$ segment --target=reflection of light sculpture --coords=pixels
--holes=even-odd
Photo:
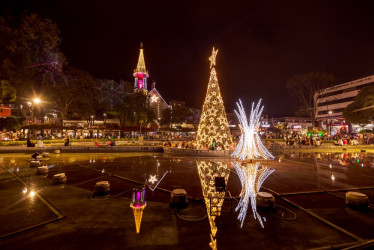
[[[220,162],[213,162],[197,161],[197,164],[199,176],[205,203],[207,209],[207,213],[211,229],[211,241],[209,245],[212,249],[216,249],[216,241],[215,237],[217,232],[217,228],[215,224],[215,220],[216,216],[220,216],[221,212],[221,208],[224,202],[225,192],[217,192],[215,185],[215,177],[224,177],[225,182],[226,186],[229,176],[230,172],[229,168],[226,163]]]
[[[146,207],[145,194],[145,188],[143,187],[139,188],[135,188],[133,191],[132,200],[132,204],[131,202],[130,206],[133,210],[134,217],[135,221],[136,228],[136,232],[139,233],[140,229],[143,212],[144,208]]]
[[[235,210],[236,211],[240,210],[238,218],[241,222],[241,227],[243,226],[244,220],[246,216],[249,203],[251,204],[253,215],[255,219],[258,219],[262,227],[264,227],[263,222],[261,216],[257,213],[256,202],[256,197],[262,184],[265,180],[274,170],[268,168],[263,166],[260,169],[260,163],[258,162],[255,164],[248,164],[240,166],[234,163],[233,164],[236,171],[239,177],[242,186],[242,190],[240,196],[240,200]]]
[[[264,106],[260,107],[261,103],[261,98],[258,103],[254,109],[254,103],[252,103],[252,107],[250,117],[248,122],[245,111],[240,99],[237,104],[238,110],[234,110],[237,116],[240,124],[241,134],[240,140],[233,153],[232,156],[240,160],[255,159],[270,159],[274,158],[273,156],[266,148],[263,144],[258,134],[260,122],[259,123]]]
[[[159,184],[163,179],[169,171],[166,171],[159,181],[157,183],[153,188],[149,187],[153,192],[157,187]],[[152,182],[152,184],[157,181],[156,176],[156,175],[154,176],[150,176],[150,179],[147,181]]]
[[[158,181],[156,177],[156,175],[150,175],[150,177],[148,181],[149,182],[153,184]]]

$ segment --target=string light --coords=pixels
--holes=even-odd
[[[213,54],[209,57],[210,63],[211,61],[210,68],[211,68],[216,65],[216,57],[218,52],[218,48],[216,51],[213,46],[212,53]]]
[[[217,75],[214,67],[216,61],[216,57],[218,50],[213,50],[212,55],[209,59],[211,62],[211,67],[212,67],[206,95],[203,106],[200,120],[196,136],[196,143],[198,149],[202,149],[211,145],[214,139],[216,142],[217,150],[228,150],[232,141],[228,124],[225,110],[224,105],[220,91],[218,83]]]
[[[153,102],[157,102],[159,98],[158,96],[154,95],[152,97],[151,95],[150,101]]]
[[[254,219],[258,219],[261,226],[264,227],[263,221],[261,216],[257,213],[256,198],[258,193],[263,183],[270,174],[274,172],[274,170],[263,166],[260,168],[260,163],[258,162],[255,164],[248,164],[240,166],[234,163],[232,163],[239,177],[242,186],[242,190],[240,196],[240,201],[235,209],[236,213],[239,210],[238,218],[241,222],[241,227],[242,227],[246,216],[249,204],[251,204]]]
[[[150,177],[148,181],[149,182],[153,184],[158,181],[156,177],[156,175],[150,175]]]
[[[220,192],[216,191],[215,182],[215,177],[223,177],[226,185],[229,177],[230,171],[228,164],[221,162],[215,162],[197,161],[198,172],[202,189],[204,200],[206,206],[208,218],[211,230],[210,238],[211,238],[210,246],[212,249],[216,249],[216,238],[217,228],[215,222],[215,218],[220,215],[222,206],[224,201],[225,192]]]
[[[273,159],[274,157],[266,148],[263,144],[258,134],[261,116],[264,106],[261,106],[261,100],[256,104],[256,108],[252,102],[251,114],[248,122],[246,114],[241,101],[237,102],[238,111],[236,110],[234,111],[238,118],[240,124],[239,125],[241,131],[241,135],[237,146],[232,154],[232,156],[240,160],[257,159]]]

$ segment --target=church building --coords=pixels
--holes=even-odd
[[[134,92],[138,92],[140,91],[147,95],[148,97],[150,106],[153,108],[156,114],[157,120],[160,121],[161,119],[162,111],[165,109],[170,109],[170,108],[157,90],[155,86],[156,84],[154,81],[152,84],[151,89],[148,93],[147,84],[147,79],[149,76],[148,72],[146,68],[145,63],[143,49],[143,45],[141,42],[139,58],[137,66],[133,74],[135,79],[134,84]]]

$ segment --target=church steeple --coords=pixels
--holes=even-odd
[[[135,78],[134,86],[134,90],[137,91],[141,90],[147,92],[147,84],[148,72],[146,69],[143,51],[143,43],[141,43],[140,46],[140,52],[137,66],[135,70],[134,69],[134,74],[133,74]]]

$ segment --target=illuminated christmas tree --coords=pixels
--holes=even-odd
[[[209,59],[211,62],[210,69],[211,67],[210,77],[208,85],[207,92],[203,106],[200,120],[199,124],[196,138],[197,144],[197,148],[201,149],[205,147],[211,147],[214,139],[216,143],[217,150],[228,150],[232,140],[229,129],[225,110],[224,105],[220,91],[216,72],[214,67],[216,64],[216,57],[218,50],[213,49],[212,54]]]

